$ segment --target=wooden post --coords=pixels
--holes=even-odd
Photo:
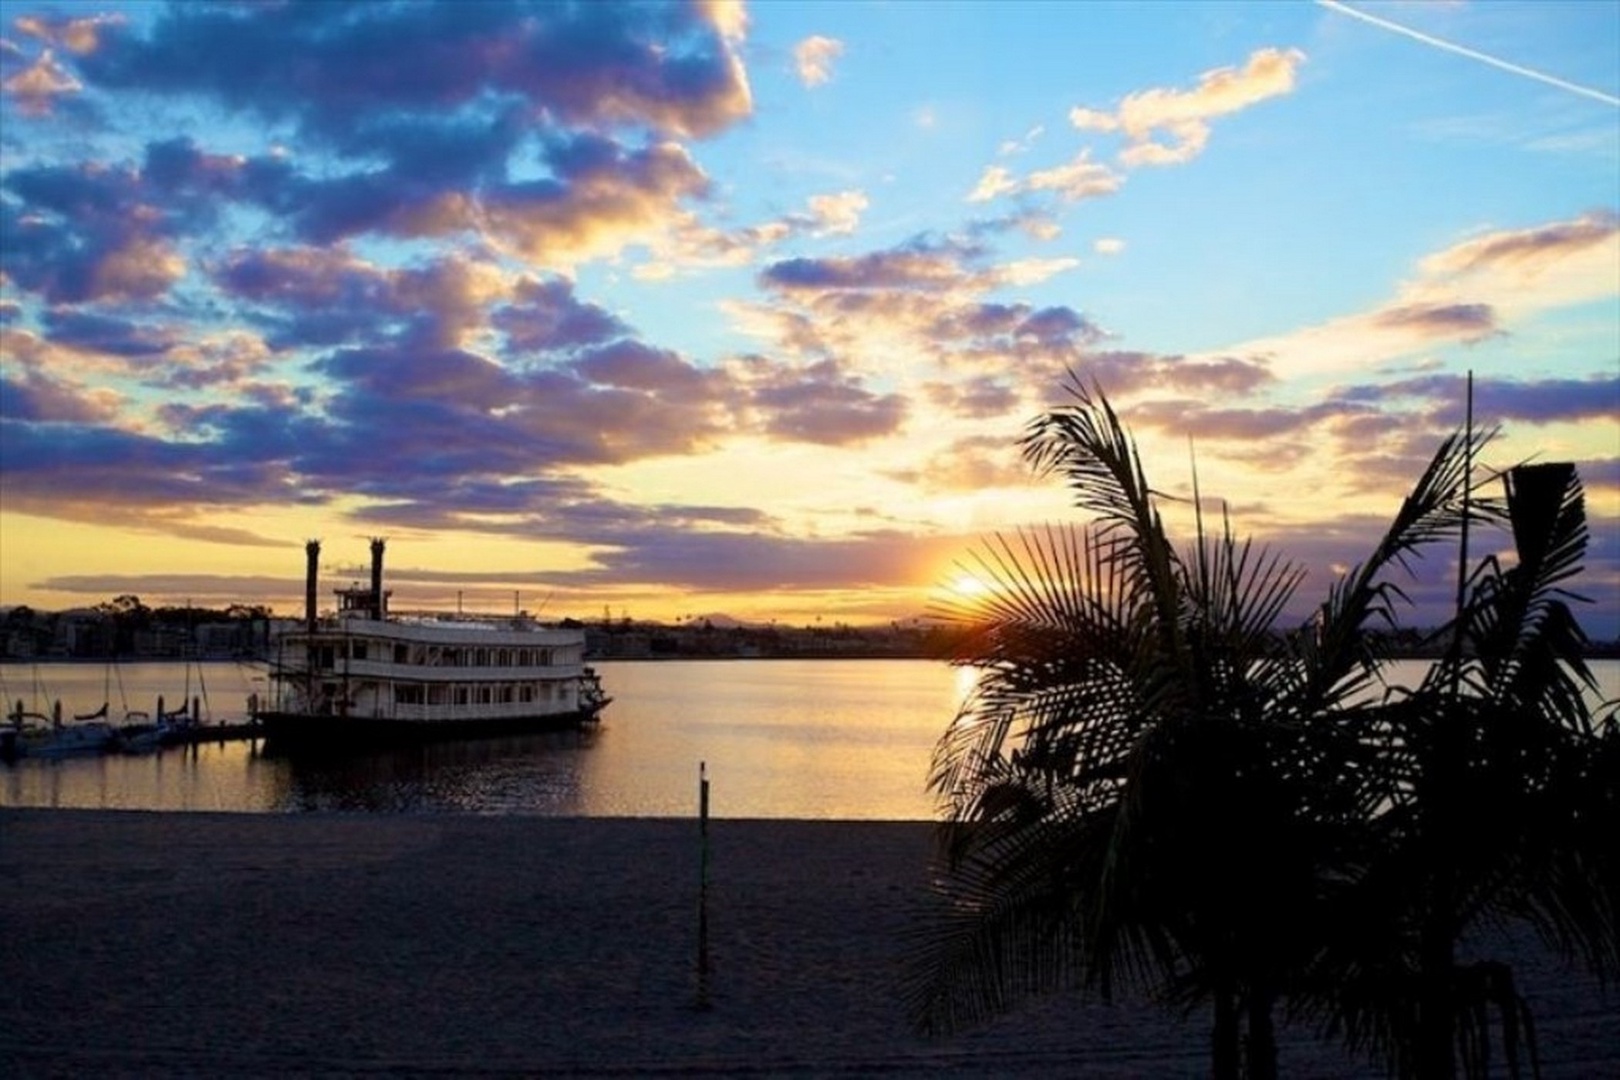
[[[706,775],[706,762],[700,762],[699,804],[700,848],[700,876],[696,1008],[707,1011],[711,1006],[709,991],[710,960],[709,955],[707,897],[709,861],[708,827],[709,807],[709,781]]]

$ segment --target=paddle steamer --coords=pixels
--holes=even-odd
[[[319,542],[308,542],[305,624],[279,637],[271,660],[272,700],[257,716],[272,744],[318,748],[542,731],[594,722],[608,702],[595,671],[584,664],[585,639],[583,629],[544,625],[526,615],[497,619],[439,616],[395,617],[388,612],[389,592],[383,589],[384,540],[372,540],[371,583],[336,589],[337,611],[322,618],[316,608]]]

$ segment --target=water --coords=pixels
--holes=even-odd
[[[316,810],[445,811],[610,817],[689,816],[695,812],[700,761],[711,779],[711,813],[717,817],[921,820],[936,816],[925,783],[932,748],[969,686],[963,674],[937,662],[917,660],[605,661],[595,664],[613,701],[596,730],[438,744],[321,763],[266,756],[257,741],[175,747],[145,754],[23,761],[0,768],[0,805],[259,812]],[[119,665],[114,679],[101,664],[4,665],[5,700],[45,713],[58,697],[66,715],[89,712],[108,700],[115,721],[128,708],[151,710],[161,693],[168,708],[206,689],[205,715],[221,721],[242,717],[250,692],[265,696],[264,669],[256,665],[208,664],[185,664]]]
[[[348,810],[610,817],[689,816],[696,811],[699,762],[706,762],[711,783],[711,813],[720,818],[927,820],[937,816],[925,783],[932,748],[972,683],[970,675],[936,662],[916,660],[606,661],[595,664],[614,700],[598,730],[438,744],[319,764],[266,756],[253,740],[170,748],[150,753],[17,762],[0,768],[0,806],[24,806],[258,812]],[[244,715],[249,693],[266,694],[262,665],[129,663],[111,669],[91,664],[0,665],[0,693],[42,713],[58,698],[66,715],[91,711],[107,700],[115,721],[128,709],[152,710],[160,693],[171,710],[183,699],[201,697],[205,717],[231,721]],[[1604,699],[1620,698],[1620,661],[1595,663]],[[1414,683],[1426,665],[1414,662],[1394,665],[1394,681]]]

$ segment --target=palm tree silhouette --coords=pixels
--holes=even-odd
[[[1485,1076],[1491,1064],[1493,1012],[1510,1074],[1519,1075],[1522,1046],[1534,1062],[1533,1023],[1508,965],[1488,957],[1489,930],[1524,920],[1558,951],[1603,975],[1620,970],[1616,928],[1620,905],[1615,838],[1620,821],[1620,731],[1612,703],[1594,711],[1587,700],[1597,685],[1583,658],[1584,636],[1569,607],[1568,581],[1579,571],[1587,543],[1582,489],[1572,464],[1520,465],[1503,473],[1504,498],[1481,506],[1483,520],[1507,526],[1516,556],[1510,566],[1488,557],[1464,582],[1455,619],[1440,632],[1449,647],[1415,691],[1363,712],[1364,743],[1377,751],[1376,804],[1366,823],[1369,856],[1347,900],[1354,914],[1318,957],[1317,992],[1306,1007],[1356,1046],[1379,1050],[1400,1077],[1453,1077],[1459,1062],[1467,1076]],[[1482,957],[1461,964],[1457,945],[1466,939]]]
[[[1482,683],[1482,644],[1461,651],[1412,696],[1382,700],[1377,629],[1392,625],[1403,596],[1392,575],[1433,544],[1454,540],[1468,523],[1514,513],[1470,502],[1469,466],[1488,436],[1467,430],[1443,442],[1372,555],[1333,587],[1311,626],[1282,638],[1272,629],[1303,577],[1296,565],[1234,537],[1228,521],[1212,536],[1199,513],[1193,545],[1179,554],[1169,540],[1135,446],[1104,396],[1070,380],[1071,402],[1033,420],[1021,448],[1037,469],[1062,476],[1092,523],[998,537],[974,554],[971,576],[986,585],[946,606],[962,633],[954,662],[979,669],[978,685],[939,743],[929,781],[944,805],[935,912],[915,944],[911,999],[920,1028],[944,1032],[989,1018],[1031,995],[1082,984],[1109,998],[1119,985],[1182,1005],[1213,1004],[1212,1061],[1216,1077],[1277,1075],[1273,1012],[1283,1000],[1356,1048],[1384,1051],[1395,1065],[1418,1060],[1417,1047],[1470,1028],[1455,991],[1455,940],[1478,920],[1451,876],[1411,891],[1400,870],[1445,838],[1452,803],[1429,793],[1454,751],[1443,736],[1430,753],[1423,738],[1460,727],[1457,685]],[[1542,929],[1596,963],[1614,959],[1613,866],[1592,856],[1596,812],[1613,813],[1613,789],[1581,748],[1547,763],[1588,816],[1560,845],[1536,847],[1541,878],[1526,852],[1518,887],[1498,890],[1498,910],[1525,905]],[[1474,576],[1465,619],[1473,638],[1507,639],[1510,613],[1541,628],[1502,670],[1495,708],[1506,716],[1533,699],[1562,732],[1583,704],[1559,668],[1580,631],[1549,594],[1580,562],[1563,532],[1538,572],[1487,566]],[[1403,947],[1415,919],[1436,943],[1420,978]],[[1604,872],[1611,890],[1606,902],[1583,899]],[[1432,1024],[1405,1024],[1417,1002]],[[1542,806],[1543,831],[1566,823]],[[1517,759],[1502,756],[1495,767],[1505,777]]]

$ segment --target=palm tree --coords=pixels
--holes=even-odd
[[[1109,996],[1119,982],[1184,1003],[1213,1004],[1212,1057],[1217,1077],[1276,1075],[1272,1011],[1283,998],[1296,999],[1356,1045],[1388,1046],[1386,1016],[1330,990],[1334,952],[1323,931],[1359,903],[1390,818],[1391,757],[1404,761],[1387,704],[1364,704],[1378,676],[1376,624],[1391,622],[1403,597],[1389,573],[1486,513],[1469,505],[1469,465],[1487,437],[1469,430],[1444,441],[1371,557],[1334,586],[1312,626],[1283,640],[1271,630],[1302,576],[1293,565],[1233,537],[1229,524],[1210,538],[1200,516],[1194,544],[1183,554],[1170,544],[1134,444],[1104,397],[1070,381],[1074,402],[1035,419],[1021,445],[1035,467],[1062,475],[1093,524],[998,537],[973,557],[972,573],[989,586],[946,609],[964,631],[954,662],[979,669],[979,684],[938,745],[930,781],[944,802],[937,918],[922,930],[912,988],[919,1026],[941,1032],[986,1018],[1033,994],[1081,984]],[[1585,942],[1573,904],[1539,909],[1550,927]],[[1575,881],[1584,864],[1561,867]]]
[[[1616,930],[1620,899],[1614,838],[1620,828],[1620,731],[1613,713],[1597,720],[1586,699],[1597,685],[1582,656],[1585,640],[1568,604],[1567,582],[1579,571],[1587,540],[1581,486],[1572,464],[1521,465],[1504,473],[1505,499],[1483,507],[1482,518],[1508,526],[1517,558],[1508,567],[1489,557],[1463,581],[1456,619],[1441,632],[1451,645],[1413,693],[1363,713],[1365,743],[1378,749],[1377,804],[1367,820],[1371,857],[1347,898],[1353,916],[1338,924],[1349,931],[1323,951],[1317,974],[1323,989],[1308,1006],[1353,1045],[1380,1050],[1400,1077],[1452,1078],[1459,1060],[1468,1076],[1484,1076],[1490,1066],[1490,1014],[1494,1005],[1509,1070],[1517,1076],[1521,1041],[1534,1057],[1533,1025],[1507,964],[1489,959],[1459,964],[1458,943],[1514,921],[1525,921],[1568,958],[1579,958],[1601,975],[1620,970]]]

